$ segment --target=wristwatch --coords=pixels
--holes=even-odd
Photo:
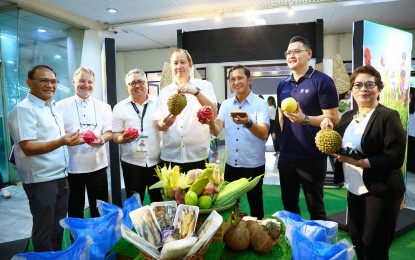
[[[101,140],[102,140],[100,144],[101,146],[105,144],[105,140],[101,138]]]
[[[308,115],[304,114],[305,118],[304,116],[304,121],[301,123],[304,125],[309,125],[309,120],[310,120]]]
[[[197,87],[196,86],[196,90],[197,90],[195,94],[193,95],[196,96],[200,93],[201,89]]]
[[[251,119],[248,123],[243,126],[243,127],[248,129],[252,127],[253,125],[253,123]]]

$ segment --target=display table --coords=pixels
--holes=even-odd
[[[221,259],[254,259],[259,257],[262,259],[291,259],[291,247],[288,245],[284,235],[282,234],[278,240],[278,245],[273,246],[272,250],[269,254],[265,255],[256,253],[247,248],[247,250],[238,252],[232,251],[226,248],[224,243],[212,241],[209,247],[204,255],[204,259],[208,260],[210,259],[214,260]],[[117,253],[117,259],[146,259],[142,256],[140,256],[140,251],[134,246],[128,242],[122,237],[117,243],[110,251]],[[234,207],[230,208],[230,209],[220,212],[225,222],[228,220]],[[247,203],[245,195],[242,200],[241,207],[244,212],[249,212],[249,207]],[[209,215],[199,215],[198,219],[202,218],[207,218]]]

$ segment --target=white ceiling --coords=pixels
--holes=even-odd
[[[128,51],[177,46],[176,34],[178,29],[190,31],[235,27],[254,26],[253,20],[245,18],[243,14],[248,10],[254,10],[254,17],[265,19],[267,25],[312,22],[318,19],[324,19],[324,34],[352,33],[353,21],[366,20],[405,30],[415,29],[415,0],[393,1],[389,0],[365,1],[290,0],[119,0],[115,1],[107,0],[7,0],[0,2],[17,3],[21,8],[39,13],[78,26],[105,31],[109,37],[115,37],[117,51]],[[107,13],[107,8],[115,8],[118,12],[114,14]],[[289,6],[295,11],[291,17],[287,13]],[[222,16],[221,22],[214,21],[216,16]],[[115,35],[113,31],[119,32]]]

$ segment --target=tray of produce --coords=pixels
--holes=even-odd
[[[260,175],[254,178],[242,178],[230,182],[223,180],[223,174],[220,170],[218,164],[207,163],[205,169],[197,169],[191,170],[186,173],[181,173],[179,166],[169,167],[156,167],[156,173],[160,181],[150,187],[150,189],[157,188],[161,188],[162,197],[164,201],[174,201],[179,205],[183,204],[191,206],[198,206],[200,214],[207,214],[216,211],[218,212],[226,210],[232,207],[236,204],[238,199],[255,187],[264,175]],[[164,214],[162,210],[161,215]]]

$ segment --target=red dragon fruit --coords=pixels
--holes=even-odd
[[[88,142],[88,144],[93,142],[94,141],[96,137],[93,131],[92,130],[88,130],[82,133],[82,137],[87,144]]]
[[[139,130],[133,127],[128,127],[128,128],[124,130],[124,132],[123,136],[127,138],[131,138],[135,139],[139,137],[138,131]]]
[[[198,121],[201,123],[207,123],[207,121],[212,119],[213,117],[213,111],[210,106],[202,106],[197,113]]]

